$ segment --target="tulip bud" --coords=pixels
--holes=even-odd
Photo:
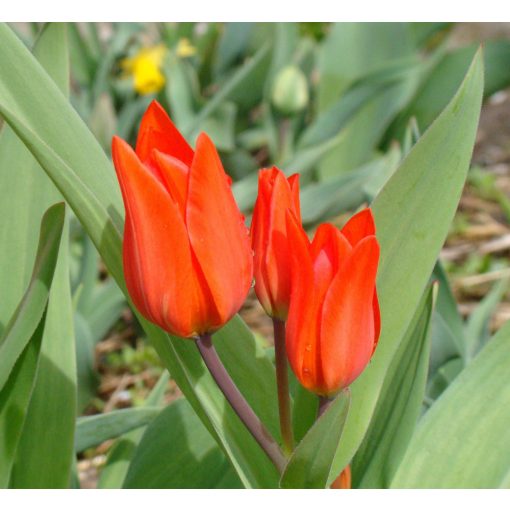
[[[123,262],[127,288],[134,304],[146,318],[172,334],[189,338],[219,329],[239,310],[249,290],[252,279],[252,256],[247,227],[231,193],[230,183],[212,141],[203,132],[198,138],[194,152],[157,102],[153,102],[143,116],[135,151],[123,140],[114,136],[112,148],[113,159],[122,192],[126,213],[123,244]]]
[[[375,283],[379,257],[379,246],[375,236],[375,227],[370,209],[366,209],[356,215],[340,230],[330,224],[321,224],[311,244],[299,222],[291,212],[287,212],[287,234],[291,259],[291,295],[286,334],[286,347],[290,364],[297,378],[304,387],[322,396],[330,396],[352,383],[362,372],[373,354],[380,332],[380,318]]]
[[[299,190],[299,175],[293,175],[288,179],[277,167],[261,170],[259,174],[259,191],[253,214],[251,226],[251,235],[254,258],[255,292],[264,309],[268,315],[283,320],[287,317],[290,295],[290,278],[289,249],[287,241],[286,211],[290,210],[300,219]]]
[[[291,115],[299,112],[305,108],[309,100],[308,87],[306,77],[302,71],[295,65],[289,65],[281,70],[276,77],[272,93],[272,101],[274,106],[282,113],[286,115]]]

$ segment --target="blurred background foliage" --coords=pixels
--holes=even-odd
[[[440,281],[438,302],[433,318],[431,362],[424,411],[481,349],[491,333],[510,317],[510,305],[506,299],[510,270],[507,257],[510,246],[510,122],[510,98],[507,89],[510,84],[510,27],[506,24],[487,25],[439,23],[157,23],[69,24],[71,88],[70,100],[108,154],[113,133],[134,144],[141,115],[153,99],[160,101],[192,145],[199,131],[207,131],[218,148],[225,167],[233,180],[233,189],[239,205],[248,217],[257,192],[257,169],[275,164],[289,174],[300,172],[303,221],[311,230],[322,220],[342,225],[347,215],[372,200],[419,137],[437,117],[456,91],[480,42],[484,42],[485,68],[485,103],[472,168],[456,219],[432,279]],[[164,371],[153,349],[145,343],[121,292],[107,273],[93,245],[76,219],[71,219],[70,262],[77,354],[79,414],[92,414],[146,404],[146,397]],[[83,486],[97,483],[95,471],[103,463],[112,441],[82,452],[79,471]],[[241,313],[269,349],[267,320],[252,295]],[[12,24],[13,28],[31,49],[42,24]],[[180,393],[172,382],[164,380],[165,390],[157,387],[151,391],[153,402],[174,400]],[[104,470],[101,483],[108,487],[109,470]]]

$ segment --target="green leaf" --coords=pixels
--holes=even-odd
[[[294,437],[296,442],[300,442],[314,423],[317,417],[318,405],[318,400],[316,395],[307,390],[296,381],[297,388],[294,394],[292,410],[292,420],[294,432]],[[292,372],[289,376],[295,379]]]
[[[224,30],[219,42],[217,53],[217,59],[215,65],[215,74],[220,75],[226,71],[237,59],[242,57],[248,48],[251,34],[254,27],[254,23],[240,22],[230,22],[223,25]]]
[[[0,339],[0,389],[4,386],[17,360],[27,345],[41,321],[43,314],[46,310],[51,286],[57,261],[65,214],[64,204],[59,204],[48,210],[43,218],[37,252],[33,271],[29,286],[13,316]]]
[[[17,448],[15,461],[9,485],[14,488],[65,488],[69,486],[73,455],[74,424],[76,413],[76,379],[75,350],[68,262],[68,226],[66,221],[62,236],[58,260],[51,288],[35,383],[29,404],[22,434]],[[58,94],[67,93],[69,85],[69,76],[66,26],[62,24],[50,24],[44,27],[33,53],[46,67],[59,86]],[[49,202],[60,198],[52,184],[36,165],[30,164],[31,173],[23,185],[33,190],[33,202],[38,205],[41,215]],[[37,182],[37,189],[29,187]],[[24,245],[18,247],[23,250]]]
[[[510,357],[510,324],[507,323],[493,338],[475,359],[457,378],[435,403],[421,421],[392,483],[392,488],[497,488],[507,480],[510,464],[510,386],[508,382],[508,361]]]
[[[392,136],[398,138],[404,130],[409,118],[415,117],[421,131],[425,130],[447,104],[449,100],[462,81],[465,70],[473,58],[477,48],[477,43],[439,56],[433,66],[424,78],[422,84],[408,107],[399,116],[391,130]],[[510,71],[507,63],[510,57],[510,42],[503,40],[499,41],[489,41],[484,44],[485,78],[484,96],[489,96],[506,87],[510,82]]]
[[[188,139],[194,139],[204,120],[214,113],[221,104],[232,98],[233,94],[248,84],[253,79],[253,75],[257,73],[263,65],[265,68],[270,46],[265,45],[225,82],[221,86],[217,93],[212,97],[198,113],[184,128],[183,131]]]
[[[483,64],[481,51],[476,56],[461,87],[446,109],[412,149],[399,168],[384,187],[375,200],[373,206],[381,252],[379,271],[377,283],[382,315],[382,331],[378,347],[369,366],[352,386],[352,404],[342,442],[335,458],[334,472],[338,474],[350,461],[362,440],[369,425],[388,369],[409,324],[429,278],[455,212],[464,184],[474,143],[481,104],[483,85]]]
[[[185,399],[180,399],[165,408],[147,429],[135,452],[126,477],[123,488],[165,489],[188,488],[241,488],[240,481],[225,457]]]
[[[387,373],[369,429],[352,465],[353,479],[354,485],[361,488],[387,488],[405,452],[413,433],[421,411],[426,386],[430,349],[430,332],[431,318],[438,286],[437,283],[426,291],[419,305]]]
[[[18,359],[12,371],[8,380],[0,392],[0,436],[2,440],[0,444],[0,488],[7,489],[16,451],[26,417],[26,410],[32,394],[39,359],[39,355],[45,321],[43,317],[27,346]]]
[[[318,66],[321,77],[318,92],[318,101],[319,111],[323,111],[342,95],[350,84],[367,74],[382,67],[389,62],[398,60],[412,55],[415,50],[409,23],[336,23],[332,27],[320,50]]]
[[[0,55],[0,67],[5,70],[0,77],[0,114],[22,140],[72,206],[78,218],[87,228],[89,234],[95,245],[101,247],[103,259],[118,281],[122,281],[120,234],[122,227],[122,202],[118,185],[111,165],[91,133],[56,85],[40,65],[6,25],[0,25],[0,38],[4,50]]]
[[[98,483],[98,488],[113,488],[120,489],[123,485],[130,464],[135,451],[142,438],[147,426],[130,431],[118,439],[109,451],[106,463],[103,467],[101,471]],[[168,386],[169,376],[168,372],[163,372],[157,383],[151,391],[144,403],[145,407],[156,406],[162,406],[164,399],[166,390]]]
[[[433,313],[432,326],[432,338],[431,353],[430,372],[434,373],[437,369],[448,361],[459,356],[464,356],[465,347],[464,328],[463,320],[458,311],[456,302],[449,284],[447,276],[441,263],[438,261],[435,266],[432,278],[438,281],[439,285],[437,304]]]
[[[301,193],[301,208],[303,224],[313,224],[325,219],[333,217],[343,212],[355,209],[373,196],[396,169],[400,160],[400,151],[396,148],[385,155],[347,173],[344,173],[326,181],[311,184],[302,188]]]
[[[348,415],[350,395],[348,390],[343,390],[335,399],[328,408],[310,429],[295,449],[285,469],[280,482],[281,488],[327,488],[335,452],[341,439],[345,421]]]
[[[0,391],[0,435],[3,439],[0,443],[0,487],[4,488],[8,486],[28,412],[28,406],[34,390],[43,333],[45,329],[47,304],[57,261],[57,257],[64,224],[64,204],[57,204],[48,210],[44,216],[41,224],[39,245],[34,266],[32,281],[4,335],[0,340],[0,352],[2,353],[0,375],[3,380]],[[6,364],[3,360],[8,359],[16,350],[20,350],[13,360],[13,365]],[[30,301],[34,304],[38,303],[41,309],[39,314],[33,307],[23,307]]]
[[[320,176],[326,180],[340,173],[351,170],[370,160],[377,146],[394,117],[408,102],[412,97],[418,85],[422,67],[413,62],[408,65],[408,72],[403,74],[400,80],[384,88],[368,100],[353,117],[345,128],[342,143],[324,157],[319,168]]]
[[[500,302],[508,287],[508,278],[505,278],[494,285],[490,292],[482,300],[474,311],[470,316],[465,328],[466,346],[466,363],[474,358],[485,344],[489,338],[490,334],[489,329],[489,321],[496,307]]]
[[[147,425],[161,412],[161,408],[157,407],[141,407],[112,411],[108,413],[78,418],[76,426],[75,448],[76,454],[92,447],[96,446],[109,439],[115,438],[131,430]]]
[[[78,413],[82,413],[95,395],[99,382],[99,377],[95,370],[94,363],[94,352],[96,343],[94,341],[93,335],[90,326],[79,311],[74,313],[74,325],[76,344],[77,387],[77,407]]]
[[[186,125],[195,115],[195,103],[192,84],[186,71],[187,63],[172,52],[169,52],[163,63],[163,71],[165,75],[165,86],[164,90],[166,98],[170,108],[172,120],[179,129]]]

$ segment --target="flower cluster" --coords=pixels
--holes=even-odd
[[[143,117],[135,150],[120,138],[114,138],[112,152],[126,210],[123,256],[127,287],[134,304],[145,317],[172,334],[189,338],[211,333],[222,327],[242,306],[254,277],[256,294],[265,310],[272,317],[287,322],[286,351],[292,369],[303,386],[319,395],[329,396],[346,387],[359,376],[369,361],[377,343],[380,329],[379,308],[375,283],[379,257],[379,247],[375,234],[375,225],[370,209],[363,210],[351,218],[341,230],[330,224],[320,224],[311,243],[301,224],[298,175],[288,178],[276,167],[261,170],[259,174],[259,190],[249,233],[232,193],[230,180],[210,139],[203,132],[198,138],[195,151],[191,148],[159,104],[154,101]]]

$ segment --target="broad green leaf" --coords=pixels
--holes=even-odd
[[[369,429],[352,465],[354,485],[361,488],[387,488],[405,452],[416,426],[422,407],[427,378],[430,349],[430,326],[435,297],[438,293],[437,284],[425,292],[405,335],[388,371]]]
[[[46,310],[55,269],[64,223],[64,204],[58,204],[51,208],[44,216],[41,224],[39,244],[31,283],[4,335],[0,340],[0,349],[2,360],[12,354],[14,349],[19,350],[11,366],[2,362],[0,374],[3,380],[0,391],[0,473],[0,487],[7,488],[28,413],[28,406],[34,390],[42,339],[46,324]],[[33,301],[38,298],[41,309],[40,313],[23,304]],[[42,295],[37,296],[37,290],[42,291]]]
[[[161,412],[161,408],[157,407],[136,407],[134,408],[112,411],[108,413],[78,418],[76,426],[75,447],[76,454],[92,447],[96,446],[109,439],[115,438],[131,430],[147,425]]]
[[[408,107],[400,114],[391,130],[392,136],[399,138],[405,127],[409,118],[415,117],[421,131],[425,130],[447,104],[449,100],[462,81],[465,70],[475,54],[478,45],[474,44],[444,54],[437,59],[430,71],[424,78],[422,84]],[[503,88],[507,87],[510,82],[510,71],[507,64],[510,58],[510,42],[502,40],[500,41],[489,41],[484,44],[485,80],[484,96],[488,96]]]
[[[395,61],[412,55],[415,50],[409,23],[336,23],[332,27],[320,50],[318,66],[321,78],[318,93],[318,103],[319,111],[323,111],[340,97],[350,84],[365,75],[382,67],[390,61]]]
[[[410,64],[406,62],[389,65],[366,76],[352,84],[346,92],[326,109],[319,114],[304,130],[299,140],[299,148],[317,144],[338,133],[354,115],[373,98],[380,95],[403,80],[409,73]]]
[[[292,419],[294,434],[294,438],[296,442],[300,442],[314,423],[317,416],[318,406],[318,400],[316,395],[308,391],[297,382],[296,384],[297,388],[294,394],[292,410]]]
[[[217,445],[184,398],[180,399],[165,408],[147,429],[135,452],[126,477],[123,488],[165,489],[186,488],[240,488],[241,484],[231,466]]]
[[[434,402],[454,380],[464,368],[465,364],[463,359],[459,357],[456,357],[445,362],[445,363],[435,370],[433,374],[429,375],[429,380],[427,384],[427,393],[424,404],[429,408]]]
[[[106,463],[102,468],[98,482],[98,488],[120,488],[122,487],[134,453],[144,434],[146,427],[142,427],[131,431],[121,436],[115,443],[109,451]],[[169,379],[169,372],[163,372],[157,383],[151,391],[144,403],[144,407],[158,406],[162,407]]]
[[[48,210],[43,219],[34,267],[28,288],[23,297],[11,320],[8,324],[0,340],[0,389],[4,386],[17,360],[27,345],[39,324],[47,306],[52,282],[54,276],[62,233],[65,212],[64,204],[60,204]]]
[[[224,30],[219,42],[217,53],[217,59],[215,63],[215,74],[220,75],[226,71],[236,60],[242,57],[248,48],[251,33],[254,27],[254,23],[240,22],[230,22],[223,25]]]
[[[76,382],[75,349],[68,261],[68,222],[63,231],[58,260],[51,288],[35,383],[29,404],[22,434],[18,446],[9,486],[15,488],[65,488],[69,486],[73,455],[74,425],[76,414]],[[69,86],[69,77],[66,26],[62,24],[49,24],[44,28],[34,50],[34,54],[47,68],[62,92],[66,94]],[[37,166],[31,166],[32,174],[28,176],[28,183],[37,182],[39,187],[32,198],[39,205],[41,215],[47,206],[50,194],[60,198],[52,184]]]
[[[288,462],[280,481],[280,487],[285,488],[318,488],[323,489],[329,486],[327,482],[332,470],[332,464],[337,446],[342,437],[344,425],[349,409],[350,395],[348,390],[343,390],[335,399],[328,408],[310,429],[295,449]]]
[[[342,142],[325,156],[321,162],[319,169],[320,174],[323,179],[329,179],[340,173],[348,171],[370,160],[385,131],[395,116],[408,102],[412,97],[418,85],[421,74],[421,67],[412,62],[409,66],[408,72],[398,81],[383,89],[368,100],[356,114],[345,128]]]
[[[187,63],[170,51],[164,61],[163,70],[166,78],[164,92],[169,105],[172,119],[175,124],[179,129],[186,125],[195,114],[195,104],[192,85],[186,71]]]
[[[26,410],[32,394],[39,359],[39,355],[45,321],[43,317],[27,346],[18,359],[6,383],[0,392],[0,489],[8,488],[9,481],[14,459],[26,416]]]
[[[352,386],[352,403],[344,434],[344,438],[335,457],[334,472],[338,473],[349,463],[362,440],[369,425],[388,369],[409,324],[429,278],[455,212],[466,176],[474,143],[481,104],[483,85],[483,64],[481,52],[478,52],[460,89],[447,107],[414,147],[374,201],[373,207],[381,253],[377,286],[381,306],[382,330],[377,350],[368,367]]]
[[[456,379],[434,404],[422,419],[392,483],[391,488],[497,488],[507,480],[510,464],[510,386],[507,381],[510,355],[510,324],[507,323],[493,338],[476,358]]]
[[[85,225],[94,244],[101,247],[102,255],[111,272],[120,280],[122,272],[119,241],[122,224],[122,204],[120,193],[112,167],[96,140],[57,86],[40,65],[6,25],[0,25],[0,34],[3,50],[0,54],[0,66],[4,71],[0,77],[0,114],[22,140],[72,206],[79,220]]]
[[[111,165],[89,131],[44,71],[8,27],[3,24],[0,28],[0,40],[5,51],[0,52],[0,68],[7,70],[0,75],[0,112],[21,138],[66,198],[97,248],[110,272],[124,292],[121,253],[122,207],[118,185]],[[275,487],[277,483],[277,472],[234,413],[206,370],[193,343],[172,337],[139,316],[138,317],[150,340],[178,385],[210,432],[230,458],[244,484],[251,487]],[[278,438],[277,408],[274,375],[274,368],[261,349],[257,347],[252,334],[237,316],[215,336],[215,344],[248,401],[270,430]]]

